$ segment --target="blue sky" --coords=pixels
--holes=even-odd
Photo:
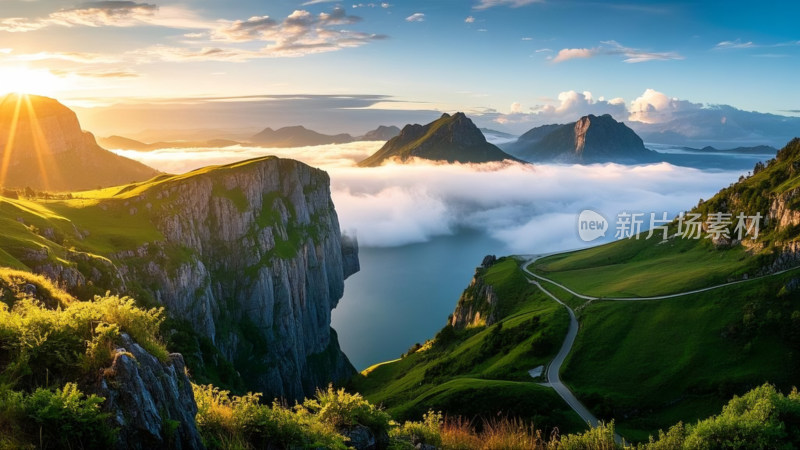
[[[304,94],[349,95],[364,94],[389,96],[394,102],[377,104],[372,108],[456,110],[502,114],[542,112],[542,108],[564,106],[559,94],[574,91],[590,101],[617,99],[630,106],[650,88],[669,97],[705,104],[730,104],[742,109],[791,115],[800,108],[800,93],[795,80],[800,64],[800,34],[796,22],[800,8],[796,2],[629,2],[498,0],[393,1],[372,3],[340,2],[169,0],[79,2],[40,0],[2,0],[0,19],[0,90],[34,89],[76,104],[85,99],[154,98]]]

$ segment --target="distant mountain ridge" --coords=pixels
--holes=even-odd
[[[159,175],[158,171],[140,163],[114,154],[100,147],[91,133],[83,131],[75,113],[54,99],[32,95],[10,94],[0,99],[0,153],[7,164],[0,174],[0,184],[10,188],[30,187],[36,189],[59,191],[81,190],[146,180]]]
[[[373,167],[378,166],[390,160],[406,162],[414,158],[418,158],[439,161],[467,163],[479,163],[508,160],[519,161],[496,146],[487,142],[484,135],[464,113],[460,112],[450,115],[446,113],[436,120],[426,125],[413,124],[405,126],[398,136],[394,137],[375,153],[357,164],[362,167]]]
[[[241,144],[240,142],[232,140],[221,139],[217,139],[202,141],[166,141],[147,143],[137,140],[115,135],[102,138],[97,138],[99,144],[106,148],[142,151],[151,151],[169,148],[223,148]]]
[[[575,122],[562,125],[555,124],[536,127],[523,134],[516,142],[507,146],[508,150],[514,155],[531,162],[547,161],[573,163],[620,162],[624,163],[653,162],[659,159],[657,153],[646,149],[642,140],[636,133],[624,124],[613,119],[609,114],[600,116],[590,115],[582,117]]]

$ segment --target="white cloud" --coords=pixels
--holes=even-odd
[[[523,112],[521,104],[519,102],[515,102],[511,104],[510,109],[511,114],[518,114]]]
[[[572,59],[581,58],[590,58],[596,54],[596,50],[593,50],[585,48],[566,48],[560,50],[557,54],[553,60],[554,64]]]
[[[468,16],[465,20],[465,23],[474,23],[476,19],[472,16]]]
[[[404,19],[409,22],[421,22],[425,20],[425,14],[423,13],[415,13],[405,18],[407,19]]]
[[[630,120],[651,124],[668,122],[673,119],[674,114],[691,110],[697,110],[702,109],[703,105],[690,102],[669,97],[666,95],[653,89],[647,89],[641,96],[632,101],[629,109],[630,115]]]
[[[695,204],[700,197],[705,198],[738,178],[739,172],[704,172],[663,163],[646,166],[625,166],[613,164],[585,166],[502,164],[437,164],[422,162],[406,165],[390,165],[368,169],[353,167],[353,162],[378,149],[382,143],[361,143],[287,149],[244,148],[187,150],[183,149],[119,153],[168,172],[182,172],[209,164],[220,164],[268,154],[294,158],[327,170],[331,176],[333,198],[343,230],[355,230],[362,246],[393,246],[426,241],[437,235],[446,235],[464,227],[482,230],[521,252],[538,252],[582,246],[575,231],[575,220],[580,210],[590,208],[601,212],[612,222],[619,211],[666,212],[672,215]]]
[[[586,58],[590,58],[601,55],[616,56],[623,56],[623,62],[628,63],[638,63],[652,61],[679,60],[684,59],[681,55],[675,52],[653,52],[630,47],[626,47],[613,40],[611,41],[603,41],[600,46],[592,48],[565,48],[560,50],[552,61],[554,63],[558,63],[573,59]]]
[[[472,8],[478,10],[482,10],[498,6],[507,6],[515,8],[535,3],[540,3],[544,0],[479,0],[479,2]]]
[[[0,19],[0,31],[15,32],[28,32],[54,26],[69,27],[83,26],[88,27],[128,27],[146,25],[186,29],[203,29],[211,27],[213,22],[201,19],[191,10],[186,8],[171,6],[160,7],[154,4],[129,1],[98,1],[83,3],[80,7],[55,11],[43,17],[33,18],[26,18],[14,17]]]

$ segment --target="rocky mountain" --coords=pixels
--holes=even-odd
[[[349,134],[325,135],[301,126],[291,126],[274,130],[271,128],[267,128],[252,137],[251,141],[256,144],[267,147],[289,148],[294,147],[310,146],[330,144],[338,144],[351,142],[355,139]]]
[[[391,139],[400,134],[401,130],[395,126],[384,126],[382,125],[377,128],[368,132],[365,134],[357,138],[357,140],[362,141],[387,141]]]
[[[575,122],[563,125],[547,125],[535,128],[522,135],[515,143],[508,146],[509,151],[526,161],[549,161],[569,163],[586,163],[609,162],[632,163],[658,161],[657,154],[645,148],[642,139],[622,122],[618,122],[608,114],[600,116],[588,115]]]
[[[511,160],[516,161],[514,157],[504,152],[494,145],[487,142],[483,134],[465,114],[460,112],[452,115],[445,113],[437,120],[426,125],[406,125],[398,136],[391,139],[379,151],[357,164],[362,167],[372,167],[379,166],[385,162],[391,160],[405,162],[413,158],[418,158],[439,161],[467,163],[479,163],[495,161]]]
[[[8,231],[0,240],[2,264],[29,269],[48,276],[73,292],[89,293],[108,290],[130,294],[146,304],[164,305],[175,326],[172,340],[196,376],[208,375],[256,392],[264,392],[266,398],[283,397],[292,400],[313,394],[316,388],[351,376],[355,371],[339,347],[335,332],[330,327],[331,311],[343,295],[344,279],[359,269],[356,242],[341,236],[338,219],[330,194],[330,179],[325,172],[295,161],[268,157],[219,167],[203,169],[180,176],[166,176],[100,193],[88,206],[82,198],[40,205],[46,213],[27,211],[10,198],[2,203],[0,219]]]
[[[106,148],[142,151],[150,151],[168,148],[219,148],[228,147],[241,144],[240,142],[224,139],[218,139],[199,141],[166,141],[147,143],[132,139],[120,136],[110,136],[97,139],[100,145]]]
[[[140,163],[116,155],[98,146],[93,135],[82,130],[75,113],[57,101],[49,98],[30,95],[9,94],[0,100],[0,156],[7,165],[0,169],[0,184],[8,188],[20,188],[29,187],[40,190],[57,191],[91,189],[101,186],[109,186],[145,180],[158,175],[157,171]]]

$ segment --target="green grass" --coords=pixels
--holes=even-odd
[[[440,408],[450,416],[462,415],[471,419],[475,416],[488,416],[498,413],[516,415],[548,427],[558,426],[563,430],[583,430],[583,423],[552,390],[537,385],[527,372],[534,367],[547,364],[558,350],[568,327],[569,318],[565,309],[527,282],[515,259],[505,258],[483,273],[485,282],[490,283],[499,298],[499,322],[493,325],[457,330],[447,326],[419,350],[398,360],[384,363],[369,368],[351,382],[351,388],[363,394],[371,402],[384,405],[398,419],[419,419],[428,408]],[[526,405],[516,409],[515,404]]]
[[[600,297],[642,297],[677,293],[740,279],[743,274],[753,271],[758,261],[739,246],[727,249],[717,249],[707,241],[698,241],[690,239],[674,238],[664,243],[655,240],[635,239],[623,240],[581,251],[551,256],[537,261],[530,267],[536,273],[566,285],[578,293]]]
[[[636,302],[593,301],[585,308],[581,317],[581,331],[562,371],[563,379],[583,402],[599,416],[617,420],[618,431],[630,439],[643,440],[656,431],[678,421],[691,422],[714,413],[733,395],[768,381],[786,388],[799,382],[800,348],[792,341],[793,313],[799,309],[797,292],[779,298],[778,293],[789,280],[798,276],[798,271],[775,277],[668,300]]]

